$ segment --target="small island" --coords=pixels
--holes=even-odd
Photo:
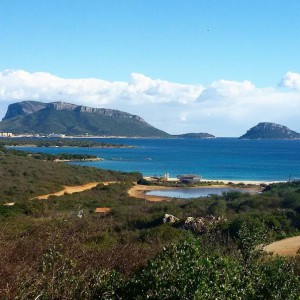
[[[266,122],[261,122],[247,131],[245,134],[240,137],[240,139],[300,139],[300,134],[296,132],[289,129],[288,127],[274,123]]]
[[[215,136],[211,134],[205,133],[187,133],[185,134],[173,135],[173,137],[180,138],[189,138],[202,139],[215,138]]]

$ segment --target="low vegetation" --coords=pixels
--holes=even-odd
[[[130,147],[123,144],[116,144],[100,142],[86,139],[70,139],[72,138],[59,139],[47,138],[43,139],[39,138],[40,139],[28,138],[24,139],[18,138],[1,138],[0,141],[1,144],[7,146],[26,146],[31,145],[29,146],[46,147],[72,147],[95,148],[119,148]]]
[[[300,183],[275,184],[267,186],[262,194],[251,195],[237,192],[229,192],[219,196],[193,200],[173,199],[167,202],[153,203],[129,197],[126,191],[132,186],[132,182],[141,179],[141,174],[129,174],[84,167],[78,167],[39,160],[32,157],[24,157],[20,153],[3,148],[0,152],[0,227],[0,295],[5,299],[300,299],[300,258],[280,258],[262,252],[262,246],[271,241],[300,233]],[[83,184],[92,181],[118,181],[107,186],[100,184],[94,188],[81,193],[69,194],[44,200],[31,200],[34,196],[58,190],[63,185]],[[222,221],[203,232],[186,230],[184,224],[187,217],[204,217],[208,215],[223,216]],[[172,224],[163,224],[163,216],[167,213],[175,216],[180,220]],[[95,213],[95,208],[106,207],[111,209],[107,214]],[[3,205],[8,202],[15,202],[13,206]]]

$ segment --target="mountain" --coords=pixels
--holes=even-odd
[[[58,102],[46,103],[34,101],[24,101],[9,105],[6,115],[0,123],[0,131],[16,133],[35,133],[44,134],[57,133],[69,135],[91,135],[108,136],[151,137],[169,137],[169,134],[154,127],[149,124],[139,116],[117,110],[100,108],[93,108],[62,102]]]
[[[300,139],[300,134],[296,132],[291,130],[285,126],[279,125],[279,124],[264,122],[262,122],[248,130],[245,134],[240,137],[240,139]]]
[[[209,138],[215,138],[215,136],[207,133],[185,133],[187,134],[173,135],[173,137],[184,138],[198,138],[202,139]]]

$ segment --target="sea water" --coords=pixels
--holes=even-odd
[[[77,162],[76,164],[84,165],[107,169],[123,171],[136,171],[140,172],[145,176],[162,175],[168,172],[172,178],[180,174],[197,174],[207,179],[248,180],[264,180],[269,181],[286,180],[300,177],[300,140],[243,140],[232,138],[200,139],[100,139],[92,139],[102,142],[131,145],[136,147],[132,148],[75,148],[17,147],[21,149],[34,152],[59,153],[73,153],[92,154],[104,159],[103,161],[87,162]]]

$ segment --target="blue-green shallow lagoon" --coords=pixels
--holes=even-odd
[[[235,191],[245,193],[250,191],[245,190],[229,188],[204,188],[200,187],[202,188],[182,188],[170,190],[155,190],[146,192],[147,195],[164,197],[179,198],[187,199],[190,198],[198,198],[207,197],[214,194],[215,195],[222,195],[222,193],[227,192],[231,192]]]
[[[296,177],[300,177],[300,140],[241,140],[233,138],[219,138],[215,139],[99,139],[100,142],[104,142],[136,146],[136,148],[117,148],[113,149],[89,148],[52,148],[22,147],[21,149],[35,152],[58,153],[82,153],[93,154],[105,159],[104,161],[90,162],[81,162],[77,164],[92,166],[107,169],[125,171],[138,171],[147,176],[163,174],[169,172],[171,177],[175,177],[179,174],[184,174],[189,173],[201,175],[207,179],[250,180],[264,180],[268,181],[283,180],[288,180],[289,176]]]

